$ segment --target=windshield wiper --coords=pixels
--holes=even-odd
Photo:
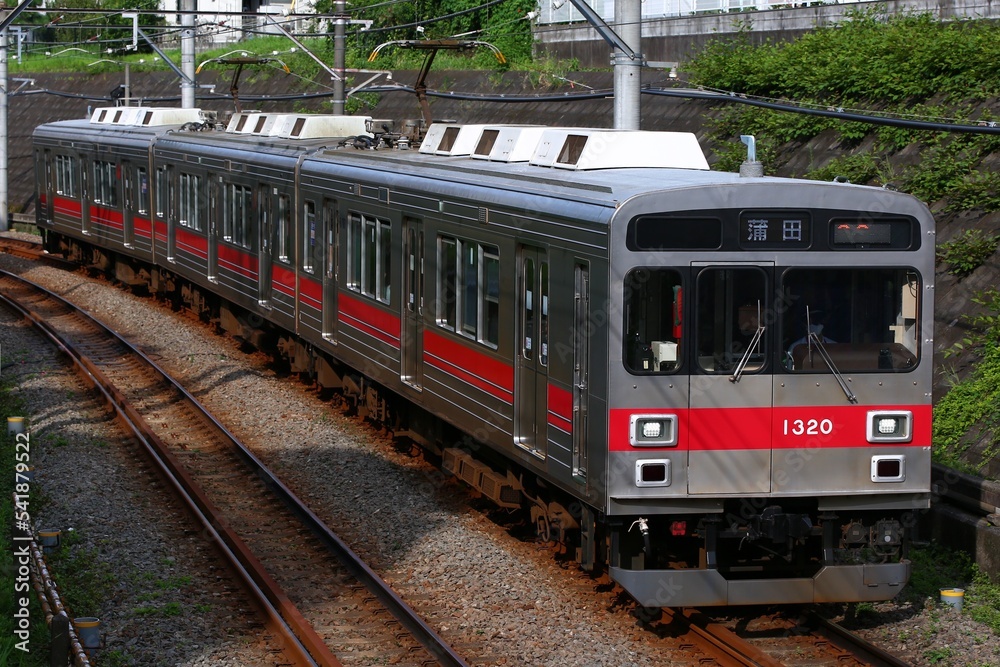
[[[850,403],[857,403],[858,400],[856,396],[850,389],[846,381],[836,366],[825,347],[820,336],[815,331],[809,331],[807,335],[808,347],[808,353],[811,360],[812,354],[812,347],[815,342],[815,344],[820,356],[831,372],[834,376]]]
[[[734,383],[739,382],[751,355],[756,351],[759,346],[761,338],[765,330],[765,325],[759,325],[742,358],[734,370],[734,373],[730,376],[729,380]],[[760,320],[758,314],[758,321]]]

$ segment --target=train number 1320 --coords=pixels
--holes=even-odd
[[[814,435],[830,435],[835,427],[831,419],[809,419],[808,420],[798,419],[791,420],[785,419],[783,422],[783,435],[803,436]]]

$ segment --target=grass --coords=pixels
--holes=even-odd
[[[911,580],[903,594],[916,601],[930,598],[936,601],[940,599],[940,588],[965,588],[962,613],[976,621],[987,625],[993,632],[1000,633],[1000,585],[994,583],[971,559],[969,554],[934,545],[925,548],[913,549],[910,554],[913,565]]]

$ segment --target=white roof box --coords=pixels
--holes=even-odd
[[[330,137],[345,137],[369,134],[366,128],[372,117],[364,116],[323,115],[266,113],[234,113],[225,132],[230,133],[277,137],[293,139],[304,139]]]
[[[117,107],[102,107],[94,110],[90,119],[91,124],[121,125],[134,126],[155,126],[180,125],[190,122],[203,122],[205,118],[201,110],[196,108],[185,108]]]
[[[449,156],[467,156],[472,154],[478,143],[483,130],[487,125],[463,125],[443,123],[435,123],[429,127],[419,149],[419,153]]]
[[[488,126],[483,129],[478,142],[472,153],[472,158],[506,162],[526,162],[530,160],[543,133],[548,129],[544,126],[511,126]]]
[[[530,163],[534,165],[575,170],[640,167],[697,169],[708,170],[709,166],[695,135],[691,133],[596,129],[562,129],[548,129],[542,134]]]

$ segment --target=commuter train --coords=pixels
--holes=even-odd
[[[46,248],[165,297],[273,354],[323,387],[338,389],[363,414],[440,456],[441,467],[504,508],[522,509],[544,539],[563,542],[585,570],[605,572],[644,607],[884,600],[893,597],[909,579],[907,545],[916,516],[930,504],[934,222],[927,208],[910,195],[866,186],[768,177],[712,171],[694,135],[686,133],[435,123],[421,133],[371,118],[244,112],[221,123],[195,109],[98,108],[89,119],[49,123],[33,132],[38,220]]]

